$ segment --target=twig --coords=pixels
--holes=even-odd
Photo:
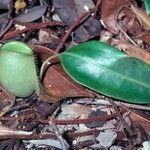
[[[24,139],[28,140],[39,139],[50,139],[48,138],[52,139],[56,139],[56,137],[53,133],[49,133],[35,134],[19,134],[15,133],[17,134],[13,133],[15,134],[11,134],[5,135],[6,134],[2,135],[1,133],[0,138],[1,140],[8,139]]]
[[[59,26],[57,25],[62,26],[64,26],[64,23],[60,22],[52,21],[44,23],[32,23],[24,24],[25,26],[25,28],[21,30],[16,30],[9,32],[6,34],[4,36],[2,40],[6,40],[17,36],[25,32],[29,31],[33,30],[31,31],[36,30],[38,30],[44,28],[48,26],[52,27],[53,26]]]
[[[97,136],[95,135],[99,134],[100,130],[94,129],[90,129],[92,130],[88,130],[83,132],[72,132],[74,133],[70,132],[66,133],[67,136],[69,136],[69,138],[73,139],[74,138],[84,136],[92,135]]]
[[[109,115],[102,115],[94,117],[87,118],[85,119],[81,119],[67,120],[60,120],[53,118],[52,121],[57,125],[62,125],[75,124],[88,123],[105,120],[105,121],[108,120],[115,118],[117,115],[118,114],[113,114]],[[49,123],[51,119],[52,118],[50,118],[46,120],[40,119],[36,120],[38,121],[45,124],[49,124]]]
[[[63,47],[63,45],[69,36],[72,31],[78,26],[80,25],[78,24],[80,24],[87,19],[90,15],[92,11],[88,11],[90,12],[87,12],[83,14],[79,17],[77,19],[69,28],[64,36],[57,47],[55,51],[55,52],[59,53],[61,48]]]
[[[131,37],[124,31],[120,25],[122,23],[118,23],[116,22],[117,25],[120,31],[127,37],[130,42],[134,44],[134,45],[139,47],[139,45],[137,45]]]
[[[80,16],[72,25],[73,26],[70,26],[67,32],[62,39],[56,49],[55,52],[58,53],[60,52],[60,50],[62,47],[64,43],[67,39],[70,34],[73,30],[74,29],[82,22],[86,19],[88,18],[92,11],[88,12],[87,12]],[[45,61],[44,62],[42,65],[40,72],[40,79],[42,79],[43,74],[45,65],[52,59],[58,56],[59,55],[54,55],[56,56],[51,56]]]
[[[30,119],[34,119],[35,118],[35,114],[27,114],[29,115],[25,115],[17,117],[0,117],[0,120],[3,121],[15,122],[17,120],[18,121],[23,120],[27,119],[25,120]]]
[[[37,133],[27,132],[20,134],[19,135],[17,130],[15,134],[15,130],[13,133],[14,134],[8,133],[9,134],[4,133],[3,135],[1,132],[0,139],[0,140],[9,139],[19,139],[30,140],[39,139],[37,140],[42,139],[56,139],[56,141],[58,137],[53,133],[43,132],[44,133],[35,134]],[[92,135],[96,136],[100,131],[101,130],[94,129],[92,130],[91,130],[80,132],[69,132],[64,134],[69,138],[72,139],[79,137],[89,136]],[[23,130],[22,132],[24,132]]]
[[[150,107],[149,106],[145,106],[136,104],[132,104],[123,102],[119,102],[115,101],[113,102],[118,106],[122,106],[123,105],[130,108],[144,110],[150,111]],[[85,104],[85,103],[89,105],[106,105],[111,106],[110,102],[108,101],[110,100],[104,99],[93,99],[97,101],[95,102],[91,102],[85,101],[87,102],[83,101],[79,101],[81,100],[76,101],[76,103],[81,104]]]
[[[136,104],[131,104],[123,102],[116,102],[115,101],[116,105],[121,106],[123,105],[130,108],[138,109],[142,110],[146,110],[150,111],[150,107],[148,106],[136,105],[138,104],[134,105]],[[110,103],[110,105],[111,105],[111,104]]]

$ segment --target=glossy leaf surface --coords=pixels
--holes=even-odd
[[[68,50],[61,54],[60,58],[63,66],[67,73],[75,80],[79,83],[93,90],[108,96],[112,97],[129,102],[136,103],[150,103],[150,65],[149,65],[138,59],[129,57],[124,53],[113,47],[104,43],[97,41],[90,41],[76,46]]]
[[[145,5],[147,14],[149,15],[150,13],[150,0],[144,0]]]

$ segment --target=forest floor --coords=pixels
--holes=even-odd
[[[150,109],[149,104],[140,104],[130,103],[106,96],[91,90],[77,83],[66,73],[61,65],[59,58],[54,58],[53,65],[47,66],[40,82],[40,94],[34,93],[30,96],[25,98],[18,97],[11,93],[1,84],[0,89],[0,150],[22,150],[26,149],[33,150],[106,150],[150,150]],[[43,62],[48,58],[53,55],[61,53],[78,44],[93,40],[101,41],[120,49],[130,57],[134,57],[139,59],[146,63],[150,64],[150,16],[146,14],[145,6],[143,0],[55,0],[51,1],[47,0],[7,0],[5,1],[0,1],[0,44],[2,45],[10,41],[20,41],[30,46],[34,52],[36,59],[37,69],[40,69]],[[143,74],[143,78],[147,78]]]

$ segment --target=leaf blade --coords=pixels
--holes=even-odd
[[[113,47],[98,41],[92,41],[84,44],[81,44],[75,47],[68,50],[61,55],[61,60],[63,67],[68,74],[75,80],[79,83],[93,90],[103,94],[109,96],[129,102],[140,103],[149,103],[150,91],[150,81],[147,79],[150,74],[150,66],[135,58],[130,58],[125,54]],[[146,78],[142,79],[140,78],[144,72]],[[74,56],[77,55],[77,57]]]
[[[23,22],[25,23],[34,21],[38,19],[45,13],[47,6],[45,5],[41,6],[36,6],[33,8],[29,9],[27,13],[22,14],[14,18],[16,21]]]

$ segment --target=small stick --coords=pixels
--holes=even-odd
[[[45,120],[41,119],[38,119],[37,121],[45,124],[49,124],[49,123],[51,120],[52,119],[53,123],[55,123],[55,125],[64,125],[75,124],[90,123],[100,121],[105,121],[113,119],[118,116],[117,115],[115,112],[115,114],[105,115],[100,115],[95,117],[91,117],[83,119],[66,120],[62,119],[64,120],[59,120],[55,118],[54,118],[50,118]]]
[[[114,101],[117,106],[122,106],[123,105],[129,108],[137,109],[142,110],[150,111],[150,107],[149,106],[145,106],[136,104],[132,104],[124,102]],[[84,101],[80,100],[77,101],[76,99],[76,103],[81,104],[85,104],[85,103],[89,105],[102,105],[111,106],[110,102],[106,99],[93,99],[97,101],[95,102],[88,102],[86,99],[86,103],[84,99]]]
[[[9,32],[4,35],[2,40],[6,40],[12,38],[21,34],[28,31],[38,30],[44,28],[46,28],[48,26],[53,27],[51,26],[56,26],[61,25],[59,26],[63,26],[65,25],[61,22],[51,21],[50,22],[40,23],[35,23],[21,24],[26,26],[25,27],[25,28],[21,30],[14,30]]]
[[[83,14],[79,17],[77,19],[69,28],[68,30],[60,42],[55,51],[55,52],[59,53],[61,48],[62,48],[64,43],[67,39],[72,31],[80,24],[87,19],[90,15],[92,11],[88,11],[90,12],[87,12]]]
[[[58,53],[60,52],[60,50],[62,47],[64,43],[67,39],[70,34],[73,30],[75,28],[82,22],[86,19],[88,18],[91,13],[91,11],[89,12],[87,12],[80,16],[72,25],[73,26],[70,26],[67,32],[62,39],[56,49],[55,52]],[[54,55],[56,56],[51,56],[45,61],[44,62],[42,65],[40,73],[40,79],[42,79],[43,74],[45,66],[50,60],[60,55]]]

